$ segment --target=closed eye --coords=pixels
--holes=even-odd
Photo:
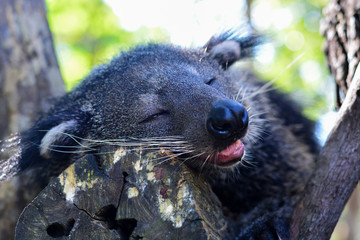
[[[145,119],[139,122],[140,124],[150,122],[155,120],[166,116],[170,114],[170,112],[165,110],[161,111],[160,111],[154,114],[153,114]]]
[[[216,78],[217,77],[214,77],[212,78],[208,81],[206,83],[207,85],[211,85],[215,82]]]

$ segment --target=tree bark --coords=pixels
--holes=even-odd
[[[320,154],[314,174],[306,188],[304,198],[293,215],[292,230],[292,239],[329,239],[346,203],[357,184],[360,177],[360,83],[360,67],[359,63],[360,37],[360,26],[359,22],[360,4],[357,0],[332,0],[324,11],[325,17],[322,22],[323,33],[326,38],[325,52],[327,56],[330,69],[338,86],[346,96],[344,101],[338,101],[342,104],[338,114],[337,121],[328,138]]]
[[[52,38],[47,22],[45,4],[43,0],[0,0],[0,117],[0,139],[3,139],[10,134],[23,130],[29,127],[30,123],[34,121],[40,112],[49,108],[50,98],[62,95],[64,92],[64,83],[61,76],[54,51]],[[39,189],[28,188],[24,185],[27,181],[25,176],[0,184],[0,239],[12,239],[14,236],[14,230],[17,219],[23,209],[27,204],[39,191]]]
[[[106,154],[96,155],[87,155],[77,161],[56,178],[27,206],[19,219],[16,229],[16,239],[51,239],[55,238],[84,240],[91,239],[186,239],[190,240],[221,239],[235,239],[222,213],[221,205],[212,192],[210,187],[203,179],[186,167],[182,162],[168,158],[168,161],[160,160],[166,155],[171,158],[171,153],[165,151],[158,153],[137,151],[128,151],[123,148],[104,147],[100,152]]]
[[[360,2],[356,0],[343,0],[339,1],[332,0],[324,11],[325,18],[322,20],[321,27],[321,32],[326,38],[324,51],[327,56],[330,70],[335,80],[337,87],[338,107],[340,107],[344,96],[346,95],[360,58],[360,38],[359,40],[360,26]]]

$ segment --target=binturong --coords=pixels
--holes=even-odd
[[[317,144],[314,138],[314,124],[303,116],[300,108],[284,94],[276,90],[271,84],[260,81],[250,71],[231,67],[236,62],[252,56],[254,49],[261,41],[261,37],[252,35],[242,37],[230,31],[213,37],[201,48],[187,49],[165,44],[149,44],[136,47],[115,57],[109,63],[96,67],[75,89],[59,99],[49,111],[43,114],[30,129],[4,141],[2,151],[12,156],[0,160],[0,179],[5,180],[18,173],[31,172],[36,180],[44,185],[84,154],[95,151],[105,144],[111,144],[130,147],[149,146],[153,149],[167,148],[188,166],[206,179],[221,202],[224,214],[238,223],[238,239],[289,239],[288,220],[311,174],[317,152]]]

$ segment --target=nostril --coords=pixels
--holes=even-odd
[[[208,116],[206,123],[206,127],[208,132],[216,138],[221,139],[227,139],[231,137],[241,138],[245,135],[249,120],[247,112],[244,106],[239,103],[235,101],[229,100],[217,100],[212,103],[211,111]]]
[[[247,111],[241,104],[240,105],[236,111],[234,111],[234,116],[235,114],[238,118],[239,129],[246,129],[248,127],[249,119]]]
[[[225,139],[231,136],[232,133],[230,124],[222,124],[224,123],[219,124],[219,122],[217,122],[210,118],[209,117],[206,123],[207,131],[212,135],[216,137],[216,138]]]
[[[225,122],[219,122],[211,121],[211,124],[213,128],[217,131],[221,131],[222,132],[227,131],[231,129],[231,125],[229,123]]]
[[[249,123],[249,119],[247,110],[245,108],[244,110],[244,114],[242,119],[244,126],[244,128],[247,128]]]
[[[206,122],[208,132],[217,138],[225,139],[231,136],[232,133],[235,126],[234,125],[235,122],[233,114],[229,108],[225,107],[221,104],[213,104],[211,111],[208,116],[207,123]]]

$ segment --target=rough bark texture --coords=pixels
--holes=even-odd
[[[52,181],[24,211],[19,220],[16,230],[16,239],[52,239],[56,237],[60,239],[150,239],[234,239],[223,216],[220,204],[213,195],[209,185],[196,174],[192,173],[181,161],[171,160],[158,165],[159,161],[153,161],[160,158],[165,154],[171,154],[164,151],[160,154],[137,151],[127,151],[123,148],[105,148],[100,151],[106,153],[98,156],[88,155],[78,161],[67,169],[57,178]]]
[[[293,239],[329,239],[345,205],[360,178],[360,97],[360,67],[359,63],[360,33],[359,17],[360,13],[360,2],[356,0],[332,0],[324,11],[325,17],[322,23],[323,34],[326,38],[325,52],[327,56],[331,71],[339,87],[346,95],[341,107],[338,114],[338,119],[325,145],[322,150],[313,176],[305,191],[305,196],[299,207],[295,212],[293,218],[292,233]]]
[[[325,47],[324,51],[328,58],[329,67],[337,85],[338,106],[339,108],[343,100],[343,96],[347,94],[351,81],[353,78],[355,71],[360,59],[360,40],[359,36],[360,32],[360,2],[356,0],[331,0],[328,6],[323,11],[325,16],[321,24],[321,32],[326,38]]]
[[[29,1],[21,0],[1,0],[0,17],[0,45],[1,49],[0,54],[0,91],[1,116],[4,116],[0,119],[1,139],[14,132],[27,128],[32,121],[36,118],[41,110],[46,110],[49,106],[49,97],[64,95],[64,84],[61,77],[58,66],[53,47],[53,43],[47,22],[45,5],[43,0],[33,0]]]
[[[0,139],[3,139],[11,133],[17,132],[29,127],[30,122],[34,121],[39,112],[45,110],[50,106],[49,102],[51,97],[62,95],[64,92],[64,84],[60,74],[53,47],[53,43],[47,21],[46,16],[45,4],[43,0],[0,0],[0,117]],[[39,191],[38,189],[29,189],[24,186],[26,182],[25,176],[0,185],[0,239],[12,239],[14,235],[14,229],[16,221],[22,210],[26,205]]]

